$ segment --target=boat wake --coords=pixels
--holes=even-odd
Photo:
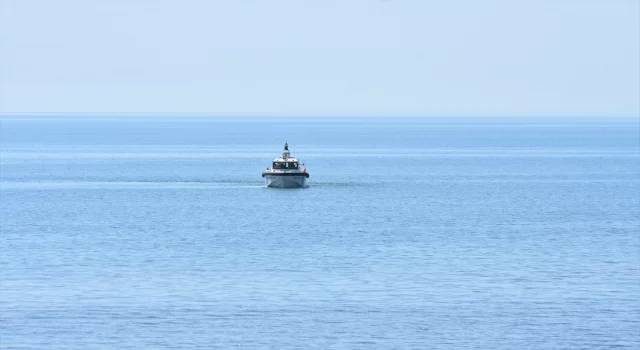
[[[107,181],[4,181],[0,182],[0,188],[5,189],[105,189],[109,188],[116,189],[141,189],[194,188],[201,189],[224,188],[260,188],[264,187],[262,183],[258,181],[159,181],[155,180],[113,181],[105,180]]]

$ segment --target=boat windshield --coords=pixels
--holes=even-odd
[[[298,163],[296,162],[273,162],[273,169],[298,169]]]

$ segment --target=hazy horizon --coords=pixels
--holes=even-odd
[[[0,115],[42,115],[67,114],[120,115],[298,116],[506,117],[639,117],[640,109],[640,3],[631,0],[597,1],[506,0],[456,1],[329,1],[316,4],[277,0],[272,2],[134,1],[85,2],[78,0],[45,1],[41,0],[0,1]]]

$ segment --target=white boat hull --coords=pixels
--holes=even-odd
[[[265,176],[265,183],[267,187],[280,188],[301,188],[306,187],[306,177],[302,174],[299,176],[287,176],[269,175]]]
[[[307,187],[306,180],[310,175],[307,173],[306,168],[302,169],[299,166],[304,164],[300,164],[297,158],[290,156],[290,153],[286,142],[281,157],[273,159],[272,166],[274,168],[267,168],[262,174],[262,176],[265,180],[265,184],[267,187],[280,188],[302,188]]]

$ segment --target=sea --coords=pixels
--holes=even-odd
[[[637,118],[475,118],[146,115],[5,115],[0,118],[0,349],[599,349],[640,349],[640,124]],[[309,171],[308,189],[266,189],[261,174],[281,152],[285,141]]]

